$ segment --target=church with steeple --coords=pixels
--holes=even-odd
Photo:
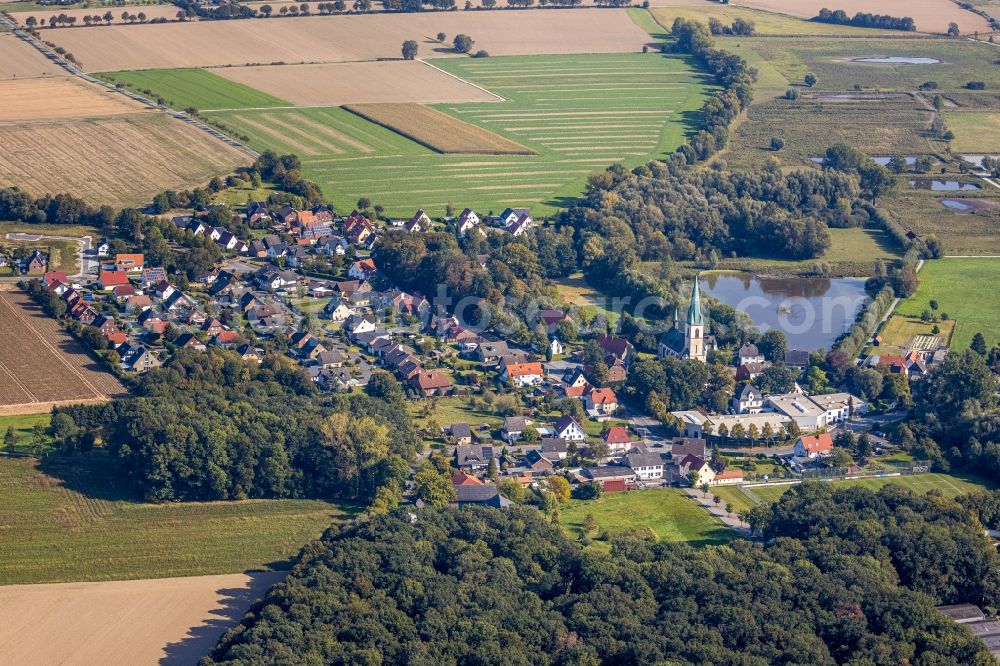
[[[708,334],[706,322],[701,305],[700,286],[697,275],[692,290],[691,298],[684,325],[682,329],[679,322],[679,307],[675,308],[673,327],[661,337],[658,347],[658,358],[669,356],[694,359],[705,362],[708,353],[716,348],[715,337]]]

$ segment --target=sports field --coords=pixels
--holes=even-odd
[[[967,349],[975,333],[980,332],[985,336],[988,348],[1000,342],[1000,298],[996,298],[995,285],[1000,284],[1000,259],[980,258],[953,258],[927,261],[919,273],[919,288],[913,296],[899,303],[896,313],[919,317],[922,311],[929,308],[929,300],[938,300],[939,312],[947,313],[956,322],[951,342],[951,349],[961,351]]]
[[[736,538],[736,534],[706,511],[680,489],[666,488],[603,495],[600,499],[591,501],[573,501],[561,511],[560,522],[575,535],[581,533],[583,521],[588,514],[594,515],[598,528],[592,537],[605,530],[611,533],[635,529],[648,528],[662,541],[686,542],[692,545],[719,545]]]
[[[108,462],[96,455],[63,458],[50,456],[43,464],[32,458],[0,458],[0,584],[110,580],[234,573],[250,568],[284,567],[283,562],[335,521],[346,516],[344,508],[323,502],[307,500],[268,500],[236,502],[169,504],[155,505],[135,501],[121,488],[121,481],[108,473]]]
[[[546,214],[582,192],[587,176],[619,160],[633,166],[673,150],[682,141],[705,97],[705,80],[684,59],[653,54],[603,54],[435,60],[433,64],[502,96],[505,102],[438,105],[434,108],[514,141],[538,153],[532,156],[440,155],[397,134],[338,108],[238,110],[205,114],[237,133],[251,137],[251,147],[297,153],[303,160],[303,175],[318,182],[339,207],[350,207],[362,195],[384,206],[387,214],[408,215],[422,207],[432,215],[442,214],[448,201],[487,212],[513,205],[530,205],[535,216]]]
[[[196,110],[288,106],[293,104],[244,84],[224,78],[206,70],[197,68],[184,68],[180,69],[123,71],[108,73],[102,76],[115,83],[123,83],[128,89],[144,94],[154,93],[163,97],[168,106],[177,109],[195,108]]]

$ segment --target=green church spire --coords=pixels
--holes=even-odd
[[[687,324],[693,326],[703,326],[704,322],[702,312],[700,301],[700,295],[699,278],[696,276],[692,291],[691,300],[687,316]]]

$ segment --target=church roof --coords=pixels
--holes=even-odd
[[[688,310],[687,319],[688,325],[704,326],[704,321],[700,301],[700,289],[698,276],[696,276],[692,291],[690,305]]]

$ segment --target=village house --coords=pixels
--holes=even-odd
[[[528,428],[533,423],[524,416],[510,416],[504,418],[501,431],[501,438],[509,443],[513,443],[521,439]]]
[[[142,346],[133,346],[126,342],[119,346],[118,351],[120,358],[120,367],[126,371],[138,373],[143,373],[149,370],[160,366],[161,362],[146,348]]]
[[[324,314],[331,320],[335,322],[341,322],[346,320],[355,314],[354,310],[342,297],[332,297],[324,308]]]
[[[455,487],[456,499],[454,503],[459,509],[470,505],[485,506],[502,509],[507,509],[514,505],[512,501],[500,495],[494,484],[484,484],[480,485],[464,485]]]
[[[550,341],[548,349],[551,356],[556,356],[560,355],[564,353],[564,347],[557,337],[553,337]]]
[[[613,415],[618,409],[618,400],[614,391],[609,388],[603,388],[599,389],[593,389],[585,395],[585,403],[588,414],[593,418],[605,417]]]
[[[732,408],[735,413],[740,414],[756,414],[763,410],[764,399],[762,392],[752,384],[748,384],[740,391],[739,395],[735,395],[732,400]]]
[[[536,386],[542,383],[544,379],[544,372],[540,362],[529,362],[525,363],[509,363],[504,365],[501,375],[501,379],[512,386],[517,387]]]
[[[554,431],[555,437],[566,440],[573,441],[582,441],[586,439],[586,434],[583,429],[572,416],[566,415],[558,419],[554,427]]]
[[[467,446],[472,444],[473,438],[472,430],[469,424],[465,423],[453,423],[448,430],[448,434],[450,439],[453,444],[463,446]]]
[[[144,255],[140,253],[136,254],[117,254],[115,258],[114,266],[116,270],[123,270],[132,273],[138,273],[142,271],[144,267]]]
[[[481,221],[478,215],[471,208],[465,208],[459,216],[456,223],[456,230],[459,236],[463,237],[470,231],[478,226]]]
[[[566,439],[550,437],[543,437],[541,440],[541,451],[545,456],[551,460],[562,461],[567,459],[569,452],[569,447],[570,443]]]
[[[632,447],[632,439],[626,426],[613,426],[606,431],[602,437],[603,441],[607,445],[612,456],[616,456],[621,455],[629,451]]]
[[[418,393],[424,397],[430,397],[447,393],[451,386],[451,382],[447,375],[436,371],[422,371],[410,380],[411,384]]]
[[[461,470],[485,470],[488,466],[490,460],[495,458],[500,453],[491,445],[460,445],[456,447],[455,456],[455,462],[457,467]]]
[[[737,369],[735,375],[736,382],[751,382],[756,380],[771,364],[767,362],[747,362],[740,365]]]
[[[98,284],[100,289],[105,290],[109,290],[117,286],[130,284],[127,273],[123,271],[107,270],[100,270],[98,278]]]
[[[737,366],[739,366],[750,363],[765,363],[765,358],[759,351],[758,347],[752,343],[747,342],[738,350]]]
[[[48,261],[45,256],[38,249],[34,249],[28,257],[22,262],[22,272],[31,275],[45,273],[48,265]]]
[[[816,435],[801,436],[796,443],[793,452],[794,457],[813,459],[830,455],[833,451],[833,441],[830,433],[823,433]]]
[[[643,453],[633,452],[625,455],[623,459],[624,464],[633,470],[637,478],[644,481],[657,480],[663,479],[665,471],[665,464],[663,459],[659,453]]]
[[[50,271],[45,273],[40,283],[47,288],[51,289],[54,283],[68,284],[69,282],[68,278],[65,272],[59,271]]]
[[[358,280],[370,280],[376,275],[377,269],[374,262],[370,257],[353,262],[347,273],[350,278]]]
[[[742,484],[744,481],[744,476],[743,471],[737,468],[730,467],[716,474],[712,485],[731,485]]]
[[[716,474],[715,472],[704,458],[688,454],[678,463],[678,470],[681,476],[687,479],[690,472],[696,472],[693,486],[699,486],[703,484],[709,484],[714,481]]]

